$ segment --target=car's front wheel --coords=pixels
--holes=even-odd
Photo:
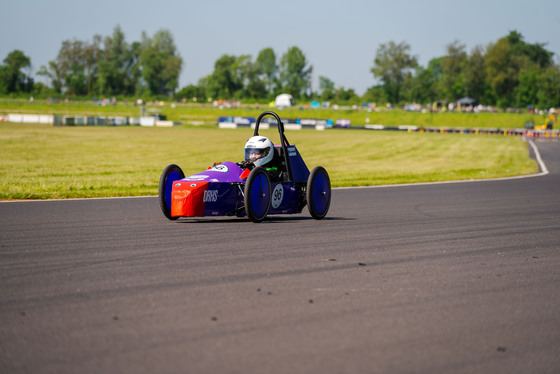
[[[257,167],[252,170],[247,178],[246,184],[244,190],[244,198],[245,208],[248,218],[253,222],[257,223],[263,221],[266,217],[269,211],[271,204],[271,183],[268,174],[264,168],[260,167]]]
[[[166,167],[162,173],[160,178],[159,185],[159,201],[161,209],[163,213],[167,218],[171,220],[175,220],[180,217],[171,217],[171,195],[173,184],[176,181],[184,178],[185,176],[181,168],[175,164],[171,164]]]

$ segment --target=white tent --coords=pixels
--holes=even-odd
[[[292,95],[288,94],[281,94],[276,97],[274,104],[275,106],[276,107],[280,109],[284,108],[288,108],[294,105],[295,105]]]

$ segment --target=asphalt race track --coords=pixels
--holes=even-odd
[[[549,175],[512,180],[335,190],[328,218],[317,222],[307,214],[270,217],[260,225],[238,218],[165,220],[154,197],[143,198],[0,203],[0,373],[487,373],[560,373],[560,142],[537,142]]]

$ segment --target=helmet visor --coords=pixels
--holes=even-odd
[[[244,149],[245,160],[253,162],[257,160],[267,156],[270,151],[270,147],[262,148],[248,147]]]

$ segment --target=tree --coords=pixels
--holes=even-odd
[[[518,78],[518,85],[515,91],[515,103],[517,107],[521,107],[525,106],[529,104],[536,104],[538,101],[537,94],[539,85],[538,80],[538,71],[533,69],[527,69],[520,72]]]
[[[395,44],[392,40],[387,44],[382,44],[377,50],[374,65],[371,70],[375,78],[380,78],[384,85],[386,99],[390,102],[397,104],[401,101],[401,92],[406,75],[410,73],[418,64],[417,57],[409,55],[410,47],[406,42]]]
[[[85,71],[84,67],[85,63],[85,43],[78,40],[65,40],[62,44],[54,64],[56,64],[56,70],[60,75],[61,82],[66,94],[81,95],[86,94],[87,83]]]
[[[560,67],[557,65],[552,65],[547,68],[540,70],[537,76],[537,102],[540,107],[548,108],[553,107],[557,108],[560,107]]]
[[[36,75],[42,76],[46,78],[45,86],[49,87],[49,80],[51,77],[51,75],[45,65],[42,65],[38,71],[37,71]]]
[[[30,75],[29,71],[31,67],[31,63],[30,58],[25,55],[21,50],[14,50],[8,54],[6,58],[3,61],[3,65],[0,65],[0,92],[7,94],[25,92],[31,92],[33,87],[33,80]],[[27,74],[24,70],[28,70]]]
[[[87,77],[85,71],[84,66],[75,64],[73,64],[70,68],[67,75],[65,77],[65,85],[67,89],[67,94],[82,95],[87,94]]]
[[[387,100],[385,96],[385,91],[383,86],[381,85],[377,85],[370,87],[366,92],[363,97],[363,100],[370,102],[376,103],[381,102],[386,102]]]
[[[423,104],[432,103],[438,99],[440,94],[440,84],[442,73],[441,61],[442,57],[431,59],[426,69],[421,66],[417,66],[415,72],[414,76],[411,82],[410,93],[410,101]]]
[[[167,30],[160,30],[154,34],[153,38],[148,38],[144,32],[142,36],[141,52],[139,56],[139,63],[142,77],[147,87],[150,94],[170,96],[174,93],[178,85],[178,80],[183,62],[176,49],[171,33]]]
[[[200,85],[189,85],[184,87],[176,93],[175,98],[180,99],[191,100],[195,102],[202,102],[206,101],[206,93],[204,88]]]
[[[232,77],[236,88],[232,96],[237,99],[246,98],[255,98],[264,95],[264,87],[258,81],[251,55],[242,55],[235,58],[235,60],[232,65]]]
[[[496,43],[489,46],[486,55],[486,75],[497,105],[501,107],[507,107],[513,105],[514,99],[514,91],[518,83],[518,68],[516,59],[511,55],[510,50],[511,46],[508,38],[501,38]]]
[[[485,58],[482,47],[476,46],[471,52],[464,67],[463,74],[463,86],[465,95],[469,96],[475,99],[479,102],[485,101],[485,95],[487,88],[485,70]]]
[[[255,62],[255,70],[257,75],[257,79],[261,82],[265,89],[266,95],[270,99],[274,94],[274,90],[277,84],[277,77],[279,68],[276,62],[276,56],[272,48],[266,48],[260,51]]]
[[[101,50],[100,46],[101,42],[101,36],[96,34],[93,38],[93,43],[85,43],[83,54],[84,54],[83,58],[85,62],[86,86],[87,86],[86,90],[88,95],[97,90],[98,77],[99,69],[99,64],[101,57]]]
[[[544,49],[544,44],[530,44],[523,41],[523,36],[516,31],[511,31],[505,38],[509,43],[509,57],[514,63],[514,67],[517,73],[517,82],[514,93],[514,104],[518,107],[522,107],[530,104],[547,107],[557,105],[560,88],[558,84],[558,76],[559,72],[558,67],[553,64],[553,53]]]
[[[124,94],[125,95],[131,95],[135,93],[136,86],[140,77],[140,71],[138,67],[139,54],[138,43],[131,45],[125,42],[125,37],[119,26],[116,26],[112,37],[106,37],[104,43],[104,48],[101,61],[99,63],[99,89],[101,94],[114,95]]]
[[[509,33],[505,38],[507,39],[511,47],[511,54],[517,56],[525,56],[532,62],[541,68],[547,68],[553,64],[553,55],[555,54],[544,49],[544,44],[539,43],[533,44],[529,44],[523,41],[523,36],[518,32],[514,30]]]
[[[334,82],[329,79],[328,78],[323,76],[319,76],[319,91],[320,99],[325,101],[332,100],[335,96],[335,86]]]
[[[501,38],[495,43],[488,46],[486,54],[486,70],[487,82],[491,89],[492,94],[497,105],[501,107],[515,106],[520,107],[531,104],[538,105],[545,105],[550,102],[549,98],[557,97],[558,86],[554,87],[554,80],[559,68],[552,63],[553,53],[545,50],[542,44],[528,44],[523,41],[523,36],[516,31],[512,31],[505,37]]]
[[[305,56],[301,50],[297,47],[293,45],[282,57],[280,63],[280,85],[283,91],[292,95],[296,100],[306,94],[310,94],[311,82],[312,66],[308,66]]]
[[[59,67],[55,61],[49,61],[48,68],[44,65],[42,65],[36,75],[45,76],[47,79],[47,85],[50,78],[51,83],[55,93],[61,93],[63,85],[63,78],[62,73]]]
[[[234,70],[234,65],[236,61],[236,57],[231,55],[223,55],[214,63],[214,70],[212,74],[201,81],[209,97],[213,98],[232,99],[234,95],[240,88],[236,80],[233,72]]]
[[[465,45],[460,43],[457,39],[455,41],[447,45],[447,55],[443,57],[441,61],[442,73],[442,83],[445,94],[448,99],[455,101],[464,95],[462,70],[464,65],[466,64],[467,58],[466,52],[464,51]]]
[[[334,93],[334,99],[335,99],[339,102],[344,102],[358,99],[358,97],[355,92],[354,89],[346,89],[343,87],[339,87],[341,88],[336,89]]]
[[[49,62],[48,67],[41,67],[39,74],[49,77],[52,81],[53,86],[56,92],[77,95],[88,95],[92,92],[97,81],[98,62],[100,51],[99,45],[101,37],[97,35],[93,39],[93,43],[76,40],[67,40],[62,42],[62,45],[55,60]]]

